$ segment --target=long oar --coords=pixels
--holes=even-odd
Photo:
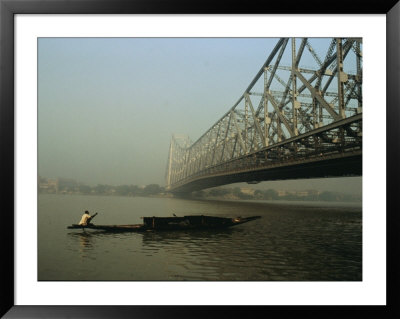
[[[97,211],[93,216],[91,216],[87,223],[89,224],[93,219],[96,215],[98,215]]]

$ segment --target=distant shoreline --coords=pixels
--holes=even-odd
[[[92,196],[115,197],[131,197],[154,198],[178,198],[198,200],[216,200],[239,201],[254,201],[295,202],[325,202],[362,203],[362,198],[357,198],[344,200],[341,198],[322,199],[320,198],[313,199],[301,197],[290,197],[288,198],[283,196],[281,197],[268,199],[262,198],[256,198],[252,197],[246,198],[241,198],[237,196],[198,196],[194,195],[184,196],[175,196],[172,194],[166,193],[146,195],[132,195],[110,194],[106,194],[88,193],[90,194],[71,192],[56,193],[48,192],[39,192],[38,195],[67,195],[74,196],[78,195],[83,196]]]
[[[289,201],[309,201],[313,202],[317,201],[326,202],[362,202],[362,195],[310,189],[305,189],[293,191],[282,189],[262,189],[249,186],[217,187],[195,191],[189,194],[173,194],[166,191],[165,187],[157,184],[139,185],[117,185],[99,184],[95,186],[90,186],[72,179],[39,177],[38,182],[38,193],[74,195],[120,196],[131,197],[176,198],[202,199],[215,200],[266,200]]]

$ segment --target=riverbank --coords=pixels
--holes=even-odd
[[[110,193],[106,194],[73,192],[73,191],[56,193],[57,192],[39,192],[39,194],[75,195],[101,196],[118,197],[133,197],[156,198],[185,198],[197,200],[217,200],[240,201],[246,200],[247,201],[261,201],[265,200],[299,202],[305,202],[309,201],[314,202],[355,202],[353,203],[362,202],[361,196],[357,196],[345,194],[327,192],[323,192],[317,195],[311,196],[297,195],[292,193],[285,195],[278,196],[280,195],[271,196],[271,192],[267,192],[263,194],[263,192],[256,192],[256,194],[249,194],[241,192],[232,193],[227,193],[216,195],[211,190],[202,190],[204,191],[194,192],[190,194],[173,195],[175,194],[165,192],[156,194],[129,194],[125,195],[116,193]]]

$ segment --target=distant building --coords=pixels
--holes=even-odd
[[[38,191],[42,193],[52,193],[57,194],[59,191],[59,180],[57,179],[43,178],[39,176],[38,181]]]
[[[296,196],[300,197],[304,197],[309,196],[309,191],[299,191],[295,193],[296,195]]]
[[[250,195],[254,195],[255,191],[254,189],[250,188],[240,188],[240,191],[244,194]]]
[[[280,197],[285,196],[289,193],[285,190],[277,190],[277,195]]]
[[[77,191],[78,187],[78,182],[73,179],[62,178],[58,178],[58,189],[67,192]]]
[[[321,194],[321,191],[315,190],[308,190],[308,194],[311,195],[317,196]]]

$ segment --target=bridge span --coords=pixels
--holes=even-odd
[[[280,38],[264,64],[234,106],[224,115],[193,144],[188,138],[173,136],[171,140],[166,175],[167,191],[175,193],[186,193],[211,187],[240,182],[257,183],[261,181],[349,176],[362,176],[362,40],[357,38],[292,39]]]

